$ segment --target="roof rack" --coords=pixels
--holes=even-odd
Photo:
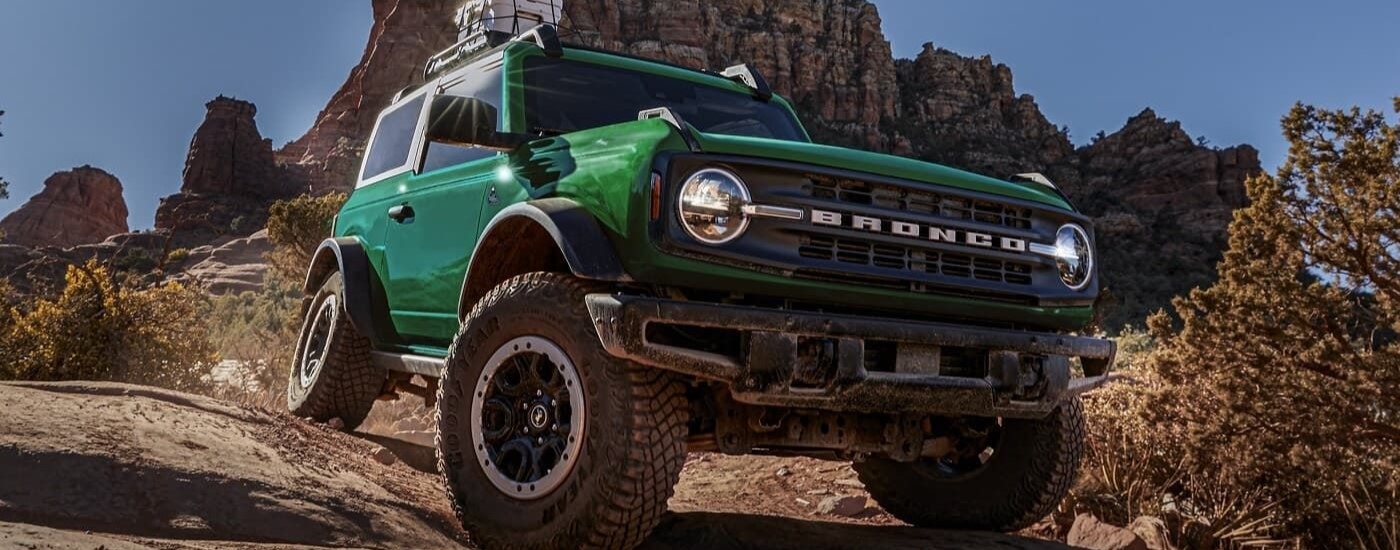
[[[423,76],[425,80],[454,68],[483,50],[499,46],[515,40],[529,40],[539,44],[546,54],[555,57],[562,55],[562,47],[558,38],[559,34],[556,27],[563,15],[562,0],[469,0],[455,12],[454,21],[458,29],[458,42],[430,58],[424,68]]]
[[[563,48],[556,27],[550,24],[541,24],[517,36],[502,31],[485,31],[480,34],[471,36],[430,57],[424,68],[423,76],[425,80],[429,80],[460,65],[464,62],[472,58],[474,54],[515,41],[524,41],[536,43],[549,57],[559,57],[563,55]]]

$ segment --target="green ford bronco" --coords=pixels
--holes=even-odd
[[[288,405],[296,415],[357,427],[377,400],[416,394],[436,410],[438,467],[458,518],[478,543],[491,547],[635,547],[657,526],[689,452],[797,455],[852,461],[866,488],[888,512],[913,525],[1010,531],[1023,528],[1052,511],[1075,478],[1085,425],[1078,395],[1104,382],[1116,351],[1113,342],[1071,335],[1090,320],[1098,288],[1091,223],[1038,174],[1000,180],[918,161],[812,143],[790,104],[744,65],[715,74],[562,43],[548,24],[523,34],[445,52],[429,62],[426,85],[403,91],[378,118],[355,189],[309,267],[305,318],[290,374]]]

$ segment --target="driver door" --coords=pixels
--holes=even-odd
[[[486,204],[495,196],[496,170],[505,160],[505,154],[485,148],[462,147],[438,143],[423,143],[422,159],[412,175],[405,180],[398,200],[384,214],[389,217],[386,239],[387,292],[391,315],[397,331],[410,344],[446,346],[455,335],[458,326],[457,307],[465,272],[484,222],[480,216]],[[498,60],[487,59],[443,79],[439,86],[439,95],[474,97],[498,107],[501,103],[501,72]]]

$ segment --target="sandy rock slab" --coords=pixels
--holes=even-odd
[[[285,417],[234,407],[209,399],[149,388],[99,383],[0,384],[0,507],[0,547],[32,547],[21,540],[59,540],[47,547],[266,548],[325,547],[384,547],[453,548],[468,540],[456,526],[435,479],[398,464],[387,465],[364,459],[378,448],[359,439]],[[94,545],[83,539],[64,539],[44,528],[61,530],[64,537],[99,537]],[[121,544],[103,542],[103,536],[115,537]],[[158,542],[167,539],[186,541],[179,544]]]

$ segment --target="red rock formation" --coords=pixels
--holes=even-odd
[[[257,128],[255,120],[257,109],[251,102],[220,96],[206,104],[207,112],[205,119],[192,138],[183,176],[182,192],[254,196],[280,196],[285,194],[285,178],[275,163],[271,139],[263,139]]]
[[[156,213],[155,225],[157,229],[172,232],[181,246],[203,244],[211,238],[228,234],[245,234],[264,227],[269,203],[277,199],[295,195],[300,189],[291,174],[277,164],[270,140],[262,137],[255,123],[256,107],[250,102],[220,96],[208,103],[206,118],[192,137],[180,193],[162,199]]]
[[[1227,223],[1233,210],[1245,205],[1244,180],[1260,170],[1257,150],[1247,145],[1216,150],[1198,144],[1182,129],[1180,123],[1164,120],[1149,108],[1128,121],[1124,128],[1095,142],[1080,152],[1083,185],[1120,200],[1133,211],[1144,214],[1167,213],[1174,216],[1187,216],[1182,220],[1187,226],[1220,229]]]
[[[915,60],[900,60],[898,66],[901,112],[889,131],[897,132],[900,138],[900,153],[1001,177],[1032,171],[1048,172],[1055,181],[1072,183],[1076,175],[1071,167],[1075,152],[1067,136],[1041,113],[1033,96],[1016,94],[1011,68],[993,62],[990,57],[970,58],[927,44]]]
[[[44,182],[44,188],[19,208],[0,221],[0,231],[4,232],[3,242],[27,246],[49,246],[66,247],[99,242],[111,235],[126,232],[128,212],[122,193],[122,185],[116,177],[100,169],[89,166],[82,166],[69,171],[55,173]]]
[[[1107,308],[1107,327],[1141,321],[1148,313],[1167,306],[1171,298],[1212,282],[1226,243],[1226,231],[1234,210],[1246,204],[1245,180],[1262,171],[1257,150],[1247,144],[1218,150],[1193,141],[1178,122],[1165,121],[1149,108],[1133,118],[1119,131],[1102,137],[1077,152],[1080,175],[1073,192],[1082,210],[1096,217],[1101,264],[1114,307]]]

